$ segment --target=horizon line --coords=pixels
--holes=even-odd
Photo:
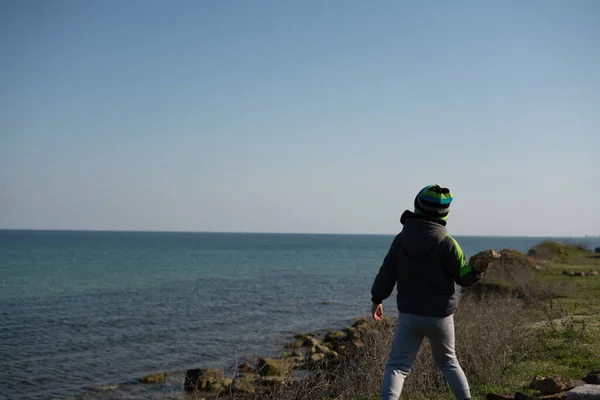
[[[246,231],[206,231],[184,230],[143,230],[121,229],[91,229],[65,228],[59,229],[37,228],[4,228],[0,227],[0,232],[8,232],[12,231],[21,232],[85,232],[108,233],[169,233],[192,234],[211,234],[264,235],[311,235],[334,236],[394,236],[399,233],[346,233],[324,232],[304,232]],[[580,239],[591,238],[600,238],[600,235],[593,235],[585,234],[580,236],[574,235],[518,235],[496,234],[492,235],[488,234],[456,234],[457,237],[492,237],[515,238],[576,238]]]

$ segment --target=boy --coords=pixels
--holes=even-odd
[[[453,199],[449,189],[436,185],[429,185],[418,193],[414,202],[414,213],[406,210],[401,217],[403,228],[394,240],[373,283],[372,290],[372,314],[374,319],[379,321],[383,319],[382,301],[390,296],[397,283],[397,304],[399,315],[393,342],[385,372],[382,391],[382,400],[397,400],[400,396],[405,379],[411,371],[423,337],[427,337],[430,341],[433,356],[457,400],[471,400],[470,391],[467,379],[455,355],[454,320],[453,316],[457,305],[454,283],[467,287],[480,280],[483,274],[468,265],[462,250],[454,238],[448,235],[445,227],[451,203]]]

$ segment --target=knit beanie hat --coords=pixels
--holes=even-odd
[[[436,184],[427,186],[420,191],[417,195],[414,202],[415,214],[425,215],[431,217],[446,220],[448,217],[450,204],[453,199],[450,190]]]

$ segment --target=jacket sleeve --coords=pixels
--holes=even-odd
[[[399,234],[394,240],[384,259],[382,264],[372,286],[371,293],[372,297],[371,299],[373,303],[380,304],[392,294],[397,278],[397,254],[399,242]]]
[[[441,258],[443,267],[448,270],[456,283],[457,284],[464,287],[468,287],[479,281],[483,277],[483,273],[479,273],[469,265],[461,248],[457,241],[452,236],[448,235],[443,241],[442,254]]]

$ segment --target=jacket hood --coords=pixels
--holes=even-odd
[[[446,237],[447,233],[445,226],[445,221],[425,216],[418,215],[408,210],[403,213],[401,218],[401,222],[404,226],[401,235],[400,240],[403,248],[406,253],[414,255],[426,254],[436,248],[441,241]]]

